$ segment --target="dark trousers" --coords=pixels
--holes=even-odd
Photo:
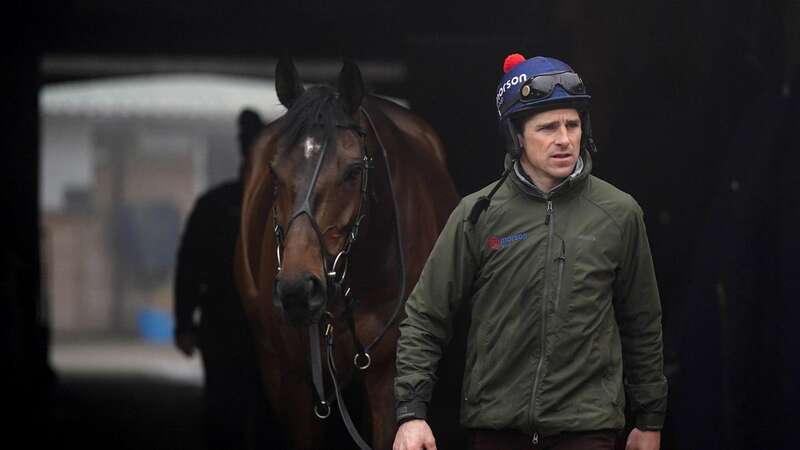
[[[613,430],[604,430],[585,432],[574,432],[564,433],[552,436],[538,438],[538,443],[534,444],[532,436],[517,431],[503,430],[474,430],[468,430],[470,450],[610,450],[614,450],[617,436],[617,432]]]

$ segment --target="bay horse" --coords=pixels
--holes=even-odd
[[[396,427],[393,389],[398,323],[404,313],[402,307],[458,197],[446,168],[444,147],[434,130],[419,117],[393,102],[366,93],[360,71],[354,63],[345,61],[336,87],[318,86],[305,89],[291,60],[285,57],[276,66],[276,92],[287,113],[267,126],[253,146],[247,168],[235,275],[258,347],[263,384],[275,417],[282,424],[291,449],[315,449],[348,444],[327,442],[325,417],[333,410],[341,415],[349,432],[353,427],[370,437],[374,449],[391,449]],[[352,424],[339,391],[343,386],[360,391],[360,423]],[[321,362],[323,345],[326,351],[327,371]],[[360,448],[368,448],[358,435],[353,437]]]

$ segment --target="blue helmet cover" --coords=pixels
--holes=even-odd
[[[562,73],[574,71],[569,65],[555,58],[538,56],[521,62],[504,74],[497,87],[496,104],[498,115],[501,121],[520,111],[535,109],[551,109],[563,103],[586,108],[591,97],[587,94],[571,94],[558,85],[554,89],[550,96],[538,100],[520,101],[521,89],[525,82],[541,75]]]

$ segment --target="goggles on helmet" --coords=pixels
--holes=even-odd
[[[502,116],[518,102],[524,103],[541,101],[551,96],[556,86],[561,86],[568,93],[574,95],[586,95],[587,91],[580,77],[575,72],[560,72],[562,73],[540,75],[525,81],[520,89],[520,96],[517,102],[512,102],[504,107],[500,112]]]

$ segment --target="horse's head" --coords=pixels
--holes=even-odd
[[[364,94],[363,82],[358,68],[353,63],[345,63],[339,78],[338,91],[328,87],[304,88],[291,61],[281,59],[276,70],[276,88],[279,100],[289,110],[276,124],[275,152],[270,164],[274,188],[273,217],[279,256],[279,268],[274,287],[273,302],[283,309],[290,322],[296,325],[306,324],[318,319],[324,309],[332,283],[345,269],[347,254],[365,206],[367,169],[369,164],[365,146],[366,130],[361,126],[358,113]]]

